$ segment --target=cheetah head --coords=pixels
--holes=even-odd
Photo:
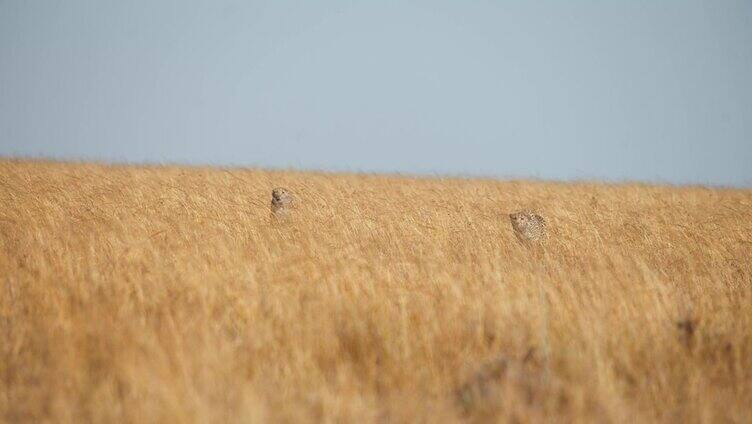
[[[289,201],[290,197],[290,194],[288,190],[284,188],[278,187],[279,188],[274,188],[272,191],[272,200],[276,202],[284,202]]]
[[[525,214],[521,213],[517,212],[519,213],[515,213],[509,214],[510,219],[513,224],[519,227],[521,227],[527,224],[528,218]]]

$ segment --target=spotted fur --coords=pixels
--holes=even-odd
[[[537,214],[527,211],[520,211],[509,215],[512,227],[517,238],[524,242],[535,241],[540,241],[547,235],[545,219]]]

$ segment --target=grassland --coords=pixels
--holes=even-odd
[[[169,167],[135,167],[12,161],[0,161],[0,420],[74,422],[446,422],[459,421],[752,422],[752,190],[654,186],[449,179]],[[527,248],[514,237],[506,213],[523,208],[536,209],[548,220],[550,236],[544,246]],[[297,205],[290,223],[270,223],[269,195],[274,186],[285,186],[295,193]]]

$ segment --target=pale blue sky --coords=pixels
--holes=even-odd
[[[0,0],[0,155],[138,162],[212,164],[338,170],[567,179],[641,180],[662,182],[752,186],[752,1],[420,1],[264,2],[222,1],[42,1]]]

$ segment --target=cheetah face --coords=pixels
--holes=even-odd
[[[281,202],[285,201],[289,199],[289,193],[286,189],[282,188],[275,188],[272,192],[272,197],[273,201],[277,202]]]
[[[523,214],[519,213],[514,213],[509,215],[512,222],[514,224],[521,227],[525,225],[527,221],[527,217]]]

